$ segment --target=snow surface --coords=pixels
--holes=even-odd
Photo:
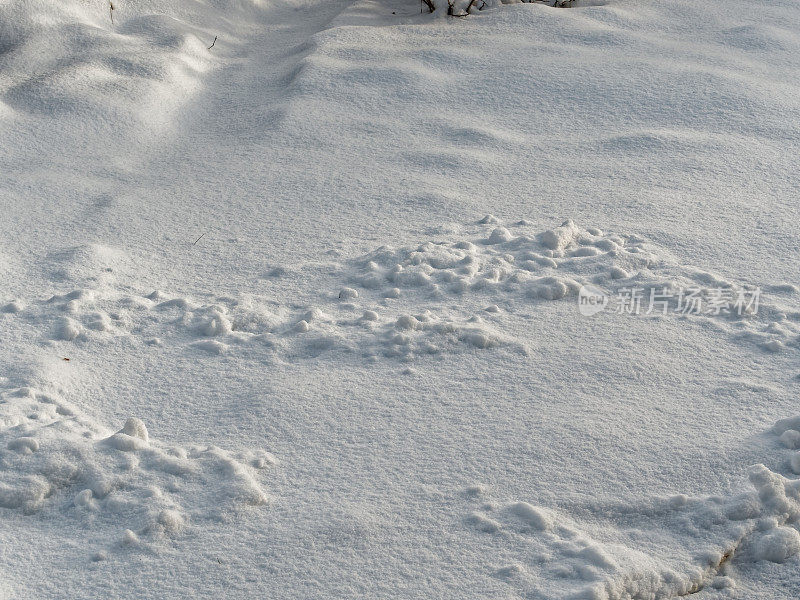
[[[572,9],[493,3],[465,19],[424,13],[416,2],[278,0],[92,0],[0,0],[0,357],[0,598],[206,597],[277,598],[797,598],[800,594],[800,288],[799,270],[800,6],[791,0],[712,3],[653,0],[577,1]],[[578,293],[586,284],[613,296],[631,287],[762,292],[758,310],[741,315],[660,314],[579,314]]]

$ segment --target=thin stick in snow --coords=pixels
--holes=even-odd
[[[216,35],[212,43],[208,48],[209,50],[214,47],[215,44],[217,40],[217,36]]]

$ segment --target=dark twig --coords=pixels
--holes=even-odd
[[[467,17],[470,13],[471,9],[474,4],[476,0],[470,0],[470,1],[465,11],[460,13],[455,14],[455,5],[453,0],[448,0],[448,16],[461,17]]]
[[[110,17],[112,25],[114,23],[113,16],[114,7],[113,2],[109,1],[110,11]]]
[[[530,3],[536,3],[545,4],[551,7],[564,8],[569,8],[573,6],[574,0],[523,0],[523,2]]]
[[[214,47],[215,44],[217,40],[217,36],[216,35],[212,43],[208,48],[209,50]]]
[[[193,244],[194,245],[196,245],[202,238],[207,233],[205,232],[198,238],[197,239]]]

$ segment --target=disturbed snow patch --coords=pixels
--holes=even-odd
[[[9,299],[3,308],[7,318],[20,318],[40,326],[51,340],[81,343],[94,340],[110,340],[117,336],[135,336],[154,346],[183,345],[193,351],[219,356],[253,343],[291,361],[337,351],[359,354],[370,362],[385,358],[409,362],[425,356],[503,348],[524,356],[528,353],[526,343],[543,303],[570,300],[578,317],[578,293],[584,285],[611,296],[637,289],[643,314],[651,296],[673,290],[674,296],[661,302],[650,317],[702,319],[732,336],[772,353],[800,347],[800,311],[796,306],[797,288],[787,284],[762,289],[757,309],[735,313],[693,314],[680,311],[678,290],[693,290],[707,303],[714,293],[753,295],[755,286],[730,281],[713,273],[682,264],[667,251],[637,235],[605,233],[595,228],[581,228],[571,221],[543,232],[522,221],[505,226],[490,215],[475,225],[448,227],[441,237],[415,246],[395,248],[384,246],[357,259],[331,264],[329,291],[316,303],[300,309],[261,297],[215,298],[201,302],[156,291],[145,295],[119,292],[114,271],[127,268],[130,259],[110,248],[94,246],[69,250],[63,259],[63,272],[85,287],[41,301]],[[622,313],[618,318],[639,318]]]
[[[775,563],[796,562],[800,549],[800,479],[790,479],[760,464],[749,468],[749,485],[742,485],[742,492],[726,497],[715,496],[692,498],[682,495],[654,499],[640,506],[592,504],[580,508],[584,520],[570,515],[568,510],[535,506],[524,501],[498,501],[491,498],[483,487],[475,486],[466,491],[473,505],[464,523],[483,535],[496,536],[513,547],[524,549],[516,562],[496,566],[491,573],[532,598],[622,600],[634,598],[678,598],[708,589],[722,590],[736,587],[735,566],[766,561]],[[800,438],[800,417],[778,421],[772,431],[788,449],[787,466],[797,472],[797,442]]]
[[[276,463],[272,455],[263,451],[248,451],[234,454],[213,446],[174,446],[151,439],[143,421],[130,417],[117,432],[109,431],[83,416],[58,396],[25,387],[0,391],[0,509],[21,511],[25,514],[44,512],[72,520],[83,527],[98,528],[109,532],[112,547],[157,544],[160,539],[177,535],[184,529],[202,525],[203,521],[225,519],[243,506],[257,506],[267,502],[267,495],[258,481],[257,471]]]
[[[375,331],[389,339],[390,324],[396,319],[395,329],[427,330],[416,322],[461,316],[471,322],[484,323],[482,334],[499,346],[516,339],[503,314],[524,314],[540,303],[576,297],[583,286],[590,285],[611,296],[633,289],[643,300],[643,313],[649,297],[667,291],[677,292],[673,298],[664,302],[664,312],[674,317],[709,318],[731,334],[772,351],[800,345],[800,312],[796,307],[781,305],[774,295],[797,296],[794,286],[774,286],[767,290],[772,296],[761,293],[759,308],[738,314],[720,312],[709,315],[694,315],[679,311],[677,290],[693,290],[706,300],[716,291],[753,296],[754,286],[738,284],[711,273],[682,264],[663,249],[636,235],[605,233],[595,228],[581,228],[571,221],[549,230],[535,231],[524,221],[505,227],[490,214],[479,222],[478,234],[459,239],[429,241],[416,247],[399,248],[383,247],[351,263],[351,283],[362,289],[358,304],[376,303],[364,317]],[[426,320],[399,315],[393,306],[410,305],[426,308]],[[412,354],[415,350],[406,342],[404,355]],[[423,338],[420,346],[424,350],[431,341]],[[516,338],[517,346],[524,348],[524,339]]]

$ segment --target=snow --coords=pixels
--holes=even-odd
[[[282,0],[91,0],[0,0],[0,488],[1,598],[95,597],[436,598],[796,598],[800,592],[800,417],[798,413],[800,318],[798,170],[800,9],[794,2],[576,1],[573,8],[490,2],[467,18],[447,17],[446,3],[430,16],[417,2]],[[711,308],[728,296],[743,310],[687,311],[685,291]],[[616,309],[633,288],[641,294],[641,310]]]

